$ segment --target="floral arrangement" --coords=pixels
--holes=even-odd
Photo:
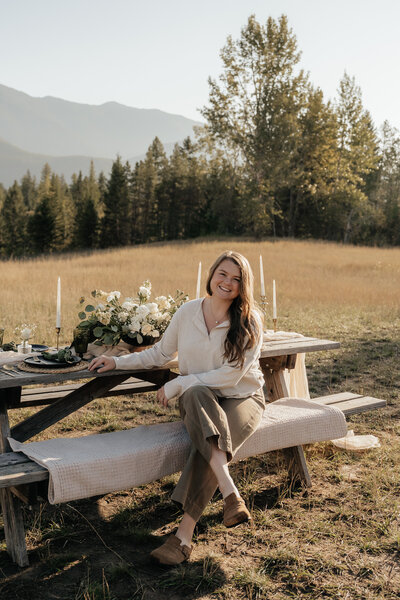
[[[151,282],[146,280],[139,289],[135,298],[125,298],[123,302],[120,301],[121,295],[120,291],[105,292],[101,290],[93,290],[90,295],[98,301],[97,305],[89,304],[78,315],[81,321],[78,325],[80,329],[89,329],[91,341],[98,345],[116,345],[122,340],[127,343],[136,346],[151,345],[164,333],[173,315],[180,306],[188,300],[188,296],[181,291],[177,291],[175,297],[170,296],[160,296],[151,301]],[[80,305],[85,304],[85,298],[80,298]]]

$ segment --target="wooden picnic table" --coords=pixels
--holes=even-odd
[[[145,391],[149,384],[153,384],[153,389],[157,389],[176,376],[177,363],[173,362],[161,368],[138,371],[113,370],[101,374],[85,370],[66,373],[62,372],[50,373],[20,371],[17,376],[13,377],[0,371],[0,464],[1,454],[11,451],[7,438],[11,436],[21,442],[27,441],[47,428],[99,397],[110,394],[111,390],[133,376],[143,384],[127,390],[127,393],[137,393]],[[285,369],[294,369],[297,355],[303,353],[336,349],[340,347],[339,342],[307,337],[266,342],[261,353],[260,363],[264,376],[269,402],[290,395],[285,382],[284,373]],[[15,561],[20,565],[27,564],[23,522],[18,490],[14,488],[0,488],[0,494],[7,545]],[[83,379],[90,379],[58,398],[31,416],[21,421],[10,429],[8,410],[24,407],[24,397],[22,393],[24,386],[58,384]],[[302,447],[284,449],[290,472],[298,477],[307,485],[311,484]],[[34,396],[30,396],[29,406],[35,405]],[[29,484],[29,474],[24,481]],[[37,475],[31,480],[38,481]]]

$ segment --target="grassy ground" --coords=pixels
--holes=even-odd
[[[177,525],[179,514],[169,500],[176,475],[136,489],[54,507],[44,506],[39,513],[26,510],[30,567],[23,570],[12,564],[0,540],[0,598],[15,599],[152,600],[200,598],[207,599],[334,599],[385,600],[400,598],[400,458],[399,347],[400,315],[398,305],[400,251],[345,248],[322,244],[298,245],[266,245],[262,254],[275,252],[272,259],[294,263],[279,277],[271,270],[271,275],[279,281],[281,327],[341,341],[341,350],[307,355],[311,395],[347,390],[386,398],[388,408],[348,418],[356,434],[372,433],[380,437],[381,447],[365,453],[344,452],[327,443],[310,446],[305,450],[314,486],[308,493],[289,493],[282,456],[278,452],[251,459],[231,467],[237,483],[253,512],[253,522],[227,531],[221,523],[222,502],[217,495],[198,524],[191,563],[169,570],[156,567],[148,561],[148,552]],[[100,399],[48,430],[43,436],[72,436],[176,419],[178,411],[160,409],[151,393],[143,396]],[[219,249],[190,246],[193,280],[196,276],[195,257],[207,262]],[[247,256],[251,249],[254,266],[261,246],[248,243]],[[296,263],[303,271],[303,286],[296,277]],[[119,289],[118,285],[100,285],[96,287]],[[12,419],[22,418],[16,410]]]

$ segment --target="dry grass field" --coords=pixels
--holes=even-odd
[[[289,492],[280,453],[273,453],[234,465],[234,477],[253,512],[254,522],[227,531],[221,524],[221,501],[217,496],[198,524],[192,562],[169,571],[152,566],[147,553],[158,544],[161,536],[175,528],[179,515],[169,500],[176,476],[132,490],[59,506],[44,506],[40,513],[26,513],[30,567],[24,571],[13,565],[5,551],[0,520],[0,597],[14,600],[167,600],[201,599],[238,600],[328,599],[341,600],[392,600],[400,598],[400,400],[399,395],[400,301],[400,249],[359,248],[318,242],[221,240],[162,244],[28,261],[1,263],[0,325],[6,326],[5,340],[15,339],[14,327],[25,321],[39,325],[34,341],[54,343],[56,280],[62,277],[62,342],[69,343],[77,317],[79,298],[97,287],[131,296],[144,279],[151,279],[155,294],[173,293],[178,287],[194,298],[198,260],[205,269],[224,248],[238,249],[248,257],[256,274],[256,294],[259,294],[258,258],[263,255],[267,293],[277,281],[279,328],[341,341],[341,350],[307,355],[307,364],[311,395],[350,390],[387,399],[387,408],[347,419],[357,434],[372,433],[378,436],[382,447],[364,453],[345,452],[326,442],[305,449],[314,487],[308,492]],[[152,394],[98,400],[48,430],[42,437],[83,435],[179,418],[175,407],[165,410],[157,405]],[[14,421],[22,417],[15,410]]]

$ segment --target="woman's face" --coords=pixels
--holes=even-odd
[[[219,264],[214,273],[210,282],[210,288],[212,292],[212,295],[223,299],[232,301],[239,296],[241,276],[239,267],[233,261],[226,259]]]

